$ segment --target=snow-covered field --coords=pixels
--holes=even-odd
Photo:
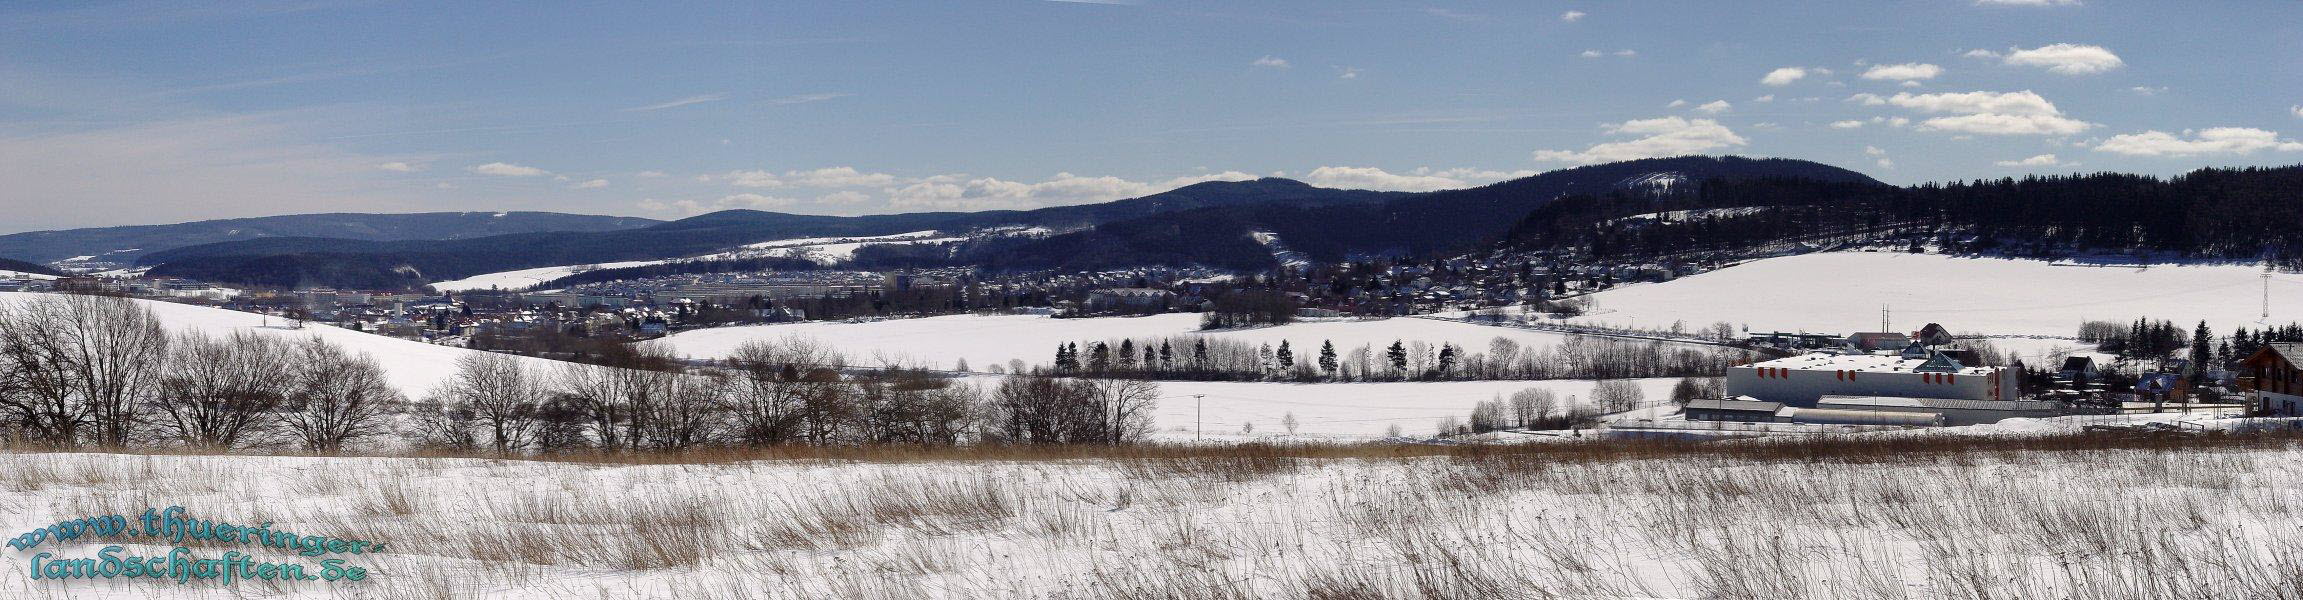
[[[56,276],[43,274],[5,270],[0,270],[0,280],[53,280],[58,278]]]
[[[142,539],[80,539],[0,552],[0,597],[29,599],[349,596],[377,598],[1770,598],[2295,598],[2303,583],[2303,529],[2296,528],[2295,498],[2303,495],[2303,451],[2274,444],[2189,449],[1931,452],[1841,461],[1720,453],[1644,458],[1562,459],[1534,456],[1306,459],[1243,457],[1048,460],[798,461],[639,465],[421,458],[330,458],[0,454],[0,532],[12,535],[72,518],[182,505],[194,517],[389,543],[388,552],[343,557],[372,571],[366,582],[239,583],[30,579],[35,553],[82,559],[115,542],[131,555],[165,555],[171,547]],[[238,549],[264,561],[316,564],[322,557],[210,542],[194,548],[205,559]]]
[[[1275,346],[1288,340],[1297,356],[1314,357],[1323,341],[1334,341],[1340,356],[1365,344],[1377,352],[1395,341],[1455,344],[1468,350],[1485,352],[1494,337],[1507,337],[1527,348],[1551,347],[1567,337],[1563,334],[1412,318],[1306,321],[1271,327],[1200,332],[1198,314],[1174,313],[1147,316],[1064,319],[1026,315],[960,315],[854,323],[823,322],[714,328],[682,332],[657,341],[684,355],[699,358],[723,358],[745,341],[798,335],[830,343],[855,364],[880,364],[881,360],[949,369],[963,358],[976,370],[1018,359],[1029,365],[1049,364],[1059,343],[1163,339],[1173,336],[1198,335]]]
[[[1563,411],[1572,406],[1589,406],[1590,393],[1596,382],[1585,380],[1543,380],[1535,381],[1489,381],[1333,383],[1304,384],[1247,382],[1160,382],[1160,403],[1153,416],[1159,439],[1175,441],[1190,440],[1196,427],[1213,439],[1278,441],[1316,439],[1359,441],[1380,437],[1394,424],[1409,436],[1432,436],[1439,421],[1448,417],[1467,418],[1477,403],[1531,388],[1553,390]],[[1637,379],[1647,403],[1664,403],[1676,378]],[[1299,422],[1298,436],[1288,436],[1282,420],[1291,412]],[[988,387],[996,384],[996,376],[969,378]]]
[[[2256,327],[2263,298],[2262,269],[2239,265],[2092,266],[2029,260],[1840,251],[1773,258],[1657,284],[1632,285],[1592,295],[1592,312],[1581,321],[1656,329],[1682,319],[1692,330],[1720,321],[1749,326],[1753,331],[1817,331],[1843,333],[1878,329],[1883,305],[1890,308],[1894,327],[1909,332],[1928,322],[1939,322],[1954,331],[2006,335],[2073,335],[2084,320],[2131,321],[2139,317],[2174,320],[2186,326],[2205,318],[2220,336],[2238,326]],[[2303,321],[2303,275],[2275,272],[2270,281],[2273,322]]]
[[[215,337],[244,332],[295,340],[316,336],[356,354],[363,353],[374,357],[385,370],[388,381],[411,400],[419,399],[439,382],[455,374],[457,357],[476,351],[393,338],[318,324],[307,324],[298,330],[281,318],[215,308],[145,300],[133,301],[153,311],[166,329],[172,332],[192,331]],[[39,295],[26,293],[0,293],[0,305],[28,300]],[[522,357],[522,361],[541,367],[559,364],[554,361]]]
[[[803,258],[826,266],[853,260],[856,250],[867,245],[894,244],[921,244],[966,241],[965,237],[937,237],[935,230],[890,235],[785,239],[747,244],[735,250],[685,258],[544,267],[484,274],[432,284],[434,288],[443,291],[502,289],[519,289],[590,270],[635,267],[686,261],[768,257]]]

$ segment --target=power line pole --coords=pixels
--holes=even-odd
[[[2269,284],[2271,281],[2271,267],[2267,264],[2264,272],[2259,275],[2262,282],[2262,300],[2261,317],[2267,321],[2269,316]]]
[[[1192,396],[1195,400],[1195,443],[1201,441],[1202,419],[1202,398],[1204,398],[1204,394],[1195,394]]]

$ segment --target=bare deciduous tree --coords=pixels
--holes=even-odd
[[[297,386],[295,354],[289,344],[275,338],[237,331],[224,339],[194,334],[179,337],[172,346],[158,393],[153,397],[154,421],[170,436],[190,448],[228,450],[256,440],[272,426],[276,413]]]
[[[385,417],[394,405],[404,401],[400,393],[390,385],[381,366],[371,356],[350,354],[341,348],[314,337],[296,345],[293,387],[282,415],[282,425],[307,452],[338,453],[348,442],[381,433],[385,425]]]

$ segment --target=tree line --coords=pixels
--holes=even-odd
[[[1607,379],[1662,377],[1706,377],[1723,375],[1728,367],[1749,362],[1753,356],[1748,350],[1653,341],[1630,341],[1588,336],[1571,336],[1551,347],[1525,347],[1515,340],[1500,336],[1491,339],[1485,351],[1475,351],[1447,343],[1397,340],[1381,348],[1369,343],[1344,351],[1327,339],[1315,347],[1294,345],[1287,339],[1276,345],[1189,334],[1141,341],[1129,340],[1059,343],[1052,361],[1038,372],[1071,376],[1213,381],[1282,381],[1286,382]]]

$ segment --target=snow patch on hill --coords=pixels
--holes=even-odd
[[[1809,331],[1843,333],[1877,330],[1883,305],[1890,309],[1893,328],[1907,332],[1934,321],[1960,333],[2070,336],[2086,320],[2130,321],[2138,317],[2165,318],[2188,324],[2203,319],[2219,334],[2238,326],[2257,327],[2263,295],[2262,269],[2253,266],[2165,264],[2146,266],[2099,266],[2018,259],[1865,252],[1837,252],[1770,258],[1662,283],[1626,286],[1592,295],[1593,313],[1577,322],[1655,328],[1683,320],[1690,329],[1721,321],[1750,326],[1751,331]],[[2272,322],[2303,320],[2303,274],[2275,273],[2270,280]]]

